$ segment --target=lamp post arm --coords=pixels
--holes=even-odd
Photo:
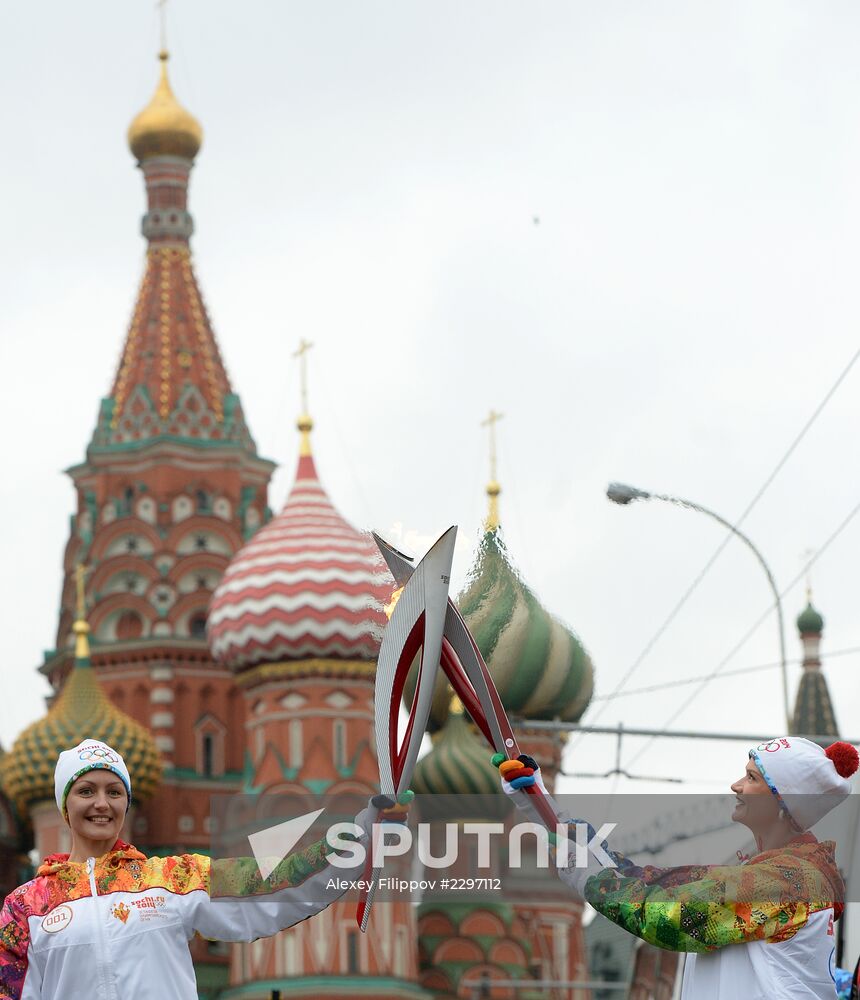
[[[780,658],[783,688],[784,709],[788,735],[792,726],[789,706],[787,668],[784,628],[784,617],[781,597],[771,570],[761,553],[746,534],[730,522],[712,510],[701,505],[678,497],[662,494],[650,494],[654,499],[658,499],[705,514],[715,520],[744,542],[756,558],[765,573],[774,598],[778,621]]]

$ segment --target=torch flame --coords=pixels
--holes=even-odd
[[[404,587],[401,586],[393,591],[388,604],[384,605],[384,611],[387,617],[390,619],[403,591]]]

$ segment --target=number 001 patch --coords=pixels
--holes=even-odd
[[[57,907],[44,917],[41,923],[41,929],[47,933],[56,933],[62,931],[69,925],[73,918],[73,910],[67,905],[64,904]]]

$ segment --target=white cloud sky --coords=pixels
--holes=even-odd
[[[353,522],[426,540],[455,521],[474,539],[483,513],[487,462],[482,418],[491,406],[506,413],[499,430],[502,517],[511,554],[546,605],[578,631],[596,663],[598,692],[611,690],[722,539],[706,517],[656,504],[613,508],[602,493],[613,478],[692,498],[731,519],[742,511],[858,345],[857,235],[860,230],[860,68],[856,56],[860,9],[844,2],[506,3],[229,3],[175,0],[168,15],[173,88],[206,130],[191,187],[196,267],[227,364],[262,453],[282,463],[270,491],[274,508],[286,497],[296,456],[297,375],[290,356],[301,336],[314,341],[310,390],[319,470],[336,504]],[[143,184],[125,144],[125,128],[156,85],[157,24],[152,6],[94,0],[83,8],[53,1],[11,9],[4,86],[2,366],[6,474],[1,483],[5,694],[0,709],[2,744],[42,713],[46,686],[34,669],[55,637],[62,553],[74,496],[59,471],[81,459],[117,361],[142,269]],[[858,365],[744,525],[783,585],[799,571],[802,551],[819,546],[860,497],[856,456]],[[769,604],[765,578],[748,551],[733,543],[629,683],[634,686],[707,673]],[[784,728],[777,670],[713,682],[674,725],[774,734]],[[813,571],[815,599],[826,618],[824,652],[860,646],[857,604],[858,517]],[[636,763],[636,772],[712,782],[732,780],[743,769],[744,746],[660,741]],[[860,736],[859,653],[825,664],[838,719],[846,735]],[[679,689],[619,700],[600,722],[660,727],[688,693]],[[769,663],[777,658],[775,623],[767,621],[728,665]],[[567,766],[592,771],[612,766],[612,740],[583,738]],[[785,599],[790,656],[800,654],[793,619],[805,602],[800,585]]]

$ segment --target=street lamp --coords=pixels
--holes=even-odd
[[[713,511],[696,503],[675,496],[651,493],[623,483],[613,482],[607,488],[606,495],[613,502],[620,505],[626,505],[636,500],[659,500],[703,513],[715,520],[746,544],[755,556],[765,573],[774,598],[777,613],[784,706],[787,729],[787,733],[791,731],[786,656],[784,632],[784,618],[781,597],[772,573],[763,556],[749,538],[734,525]]]

